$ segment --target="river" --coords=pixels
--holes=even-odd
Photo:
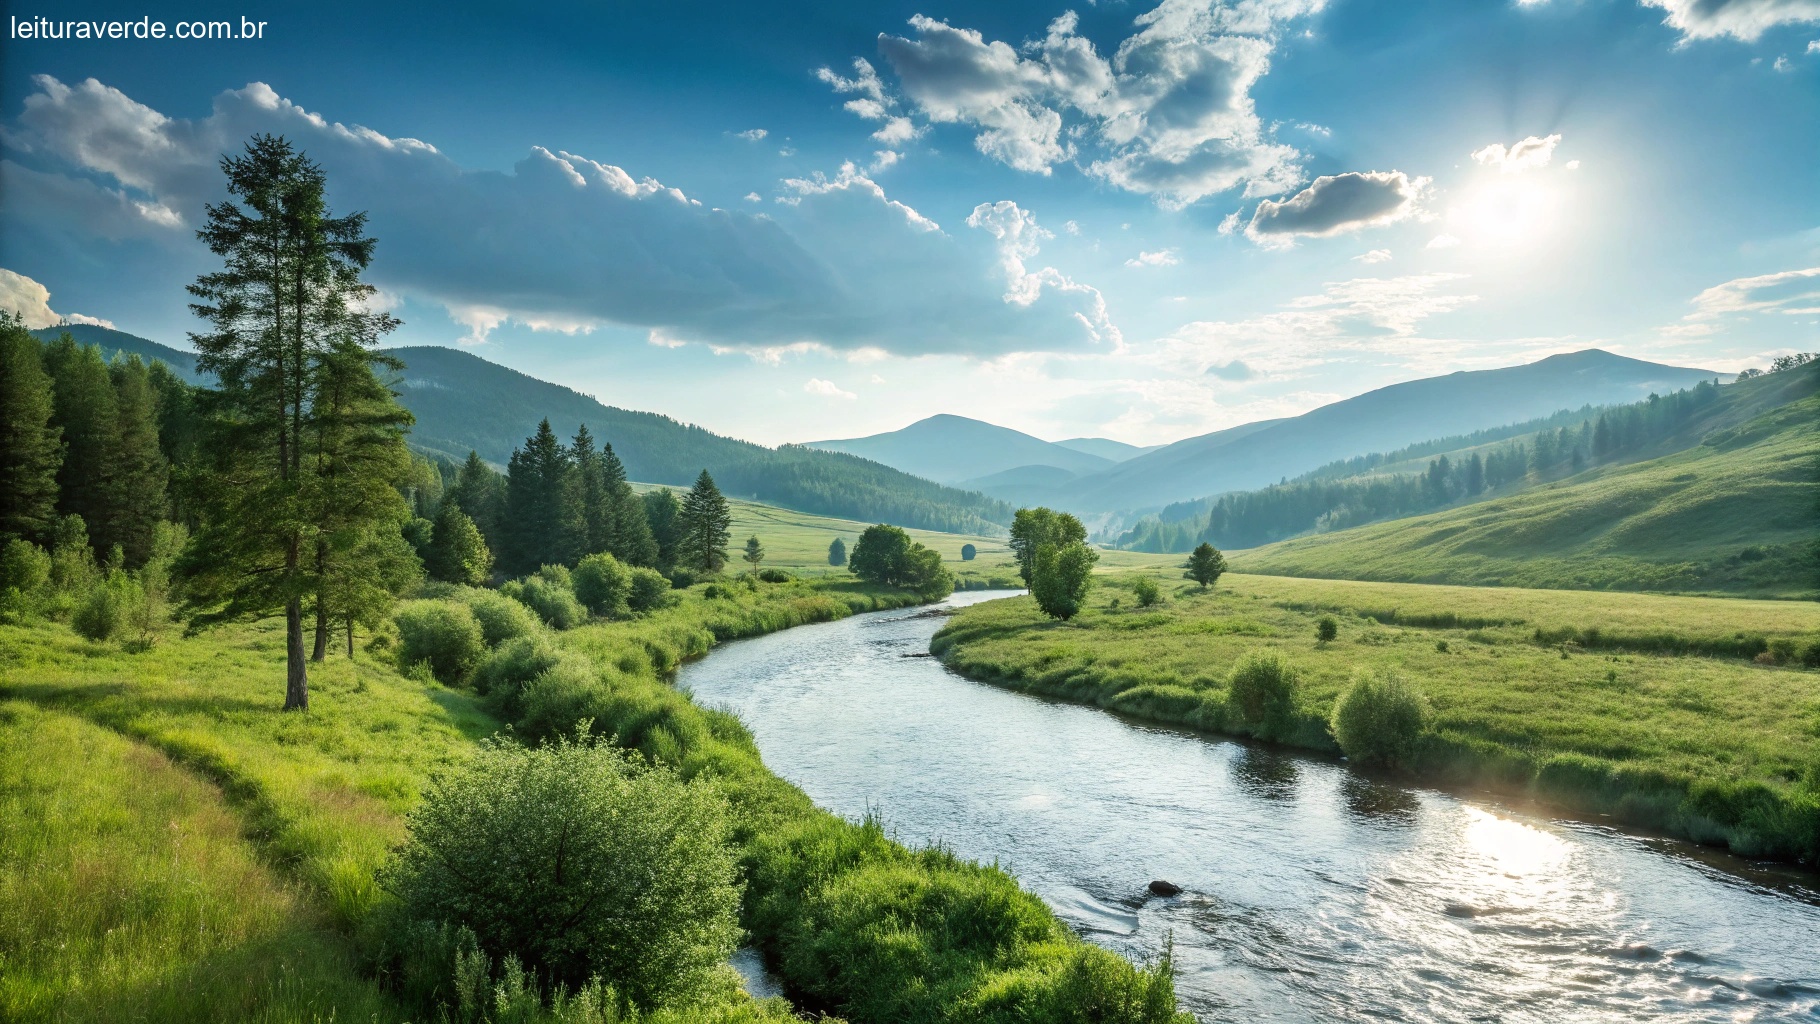
[[[941,615],[917,609],[868,614],[725,645],[682,671],[677,682],[705,704],[731,708],[749,725],[768,765],[825,807],[848,817],[873,812],[906,844],[943,843],[965,857],[1001,863],[1088,939],[1141,959],[1174,935],[1181,1003],[1205,1021],[1820,1021],[1820,894],[1812,878],[1590,824],[1514,812],[1494,802],[1373,782],[1331,761],[1129,723],[1100,710],[1048,701],[961,679],[926,654]],[[1150,879],[1168,879],[1185,889],[1177,898],[1148,897]],[[953,607],[1007,595],[973,592],[951,598]]]

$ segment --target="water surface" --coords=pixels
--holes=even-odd
[[[1748,863],[1590,825],[1513,813],[1495,804],[1372,781],[1329,761],[1127,723],[1102,711],[1043,700],[960,679],[926,654],[941,617],[921,609],[870,614],[725,645],[682,671],[679,682],[704,703],[731,708],[751,727],[768,765],[830,810],[852,817],[875,811],[908,844],[944,843],[965,857],[1001,863],[1089,939],[1138,957],[1150,955],[1173,933],[1182,1002],[1204,1021],[1820,1021],[1820,898],[1809,875],[1754,870]],[[1148,898],[1145,883],[1160,877],[1184,886],[1179,898]],[[960,606],[1004,594],[971,592],[949,602]]]

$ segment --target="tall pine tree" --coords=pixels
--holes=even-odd
[[[490,549],[498,550],[503,547],[501,529],[504,502],[505,480],[481,459],[472,449],[458,472],[453,486],[445,494],[443,503],[457,506],[473,521]]]
[[[585,533],[585,520],[578,487],[573,486],[570,451],[561,444],[545,418],[522,448],[514,451],[508,469],[505,532],[508,570],[515,573],[532,572],[543,564],[571,564],[578,556],[573,542]]]
[[[657,549],[655,565],[666,571],[675,566],[681,534],[681,502],[669,488],[660,488],[644,495],[642,501],[644,515]]]
[[[308,478],[319,468],[310,451],[311,419],[325,360],[339,343],[350,346],[346,358],[371,357],[372,326],[350,323],[360,288],[358,276],[370,261],[375,242],[365,234],[365,214],[333,218],[327,206],[323,171],[281,137],[261,134],[220,164],[227,181],[228,200],[206,206],[206,224],[197,234],[224,265],[191,285],[194,312],[212,325],[208,333],[190,335],[200,355],[198,370],[215,378],[216,387],[199,392],[208,465],[192,495],[199,524],[180,562],[187,603],[197,625],[283,610],[286,636],[286,709],[307,709],[309,698],[303,619],[305,600],[321,597],[316,544],[322,490]],[[336,526],[338,531],[371,532],[378,522],[356,529],[359,514],[383,519],[394,510],[370,505]]]
[[[110,482],[110,527],[114,542],[121,544],[128,568],[141,567],[153,554],[158,526],[168,515],[167,488],[170,468],[160,442],[158,400],[149,370],[136,354],[111,366],[112,382],[115,388],[117,417],[114,474]]]
[[[625,468],[610,444],[603,444],[601,454],[602,473],[613,523],[611,543],[607,549],[623,562],[630,565],[652,566],[658,563],[658,546],[647,517],[645,504],[628,482]]]
[[[706,573],[718,573],[726,563],[731,519],[729,504],[718,489],[708,471],[704,469],[682,503],[679,516],[678,564]]]
[[[115,505],[117,494],[115,482],[119,455],[119,414],[113,382],[98,347],[80,345],[66,332],[46,348],[45,362],[53,381],[54,409],[53,422],[61,429],[65,444],[65,457],[58,475],[60,513],[79,516],[87,526],[89,540],[98,557],[105,559],[115,544],[121,543]]]
[[[47,542],[56,517],[57,477],[63,458],[60,428],[53,422],[52,379],[43,371],[41,345],[16,317],[0,312],[0,541],[17,538]]]

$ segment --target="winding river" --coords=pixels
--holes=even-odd
[[[1494,803],[1374,782],[1329,761],[1127,723],[1103,711],[1047,701],[960,679],[926,654],[941,615],[919,609],[869,614],[726,645],[683,670],[678,681],[703,703],[731,708],[750,726],[768,764],[823,806],[850,817],[874,811],[906,843],[942,842],[963,856],[1003,864],[1087,938],[1135,956],[1152,955],[1173,934],[1182,1002],[1204,1021],[1820,1021],[1820,892],[1809,875],[1755,869],[1749,863],[1591,825],[1512,812]],[[1148,897],[1144,886],[1157,877],[1184,888],[1175,898]],[[1001,596],[1005,593],[957,594],[950,607]]]

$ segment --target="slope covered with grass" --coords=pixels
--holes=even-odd
[[[1820,594],[1820,419],[1820,397],[1811,393],[1816,366],[1788,372],[1787,385],[1806,385],[1808,394],[1741,423],[1706,433],[1700,443],[1676,453],[1633,464],[1596,469],[1556,483],[1441,512],[1279,542],[1231,556],[1234,569],[1260,574],[1550,588],[1702,591],[1785,596]]]

